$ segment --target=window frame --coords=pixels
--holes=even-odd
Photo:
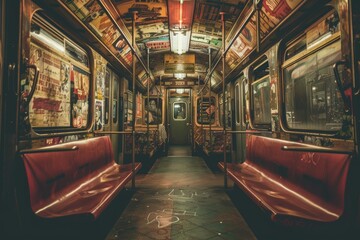
[[[252,124],[255,129],[261,129],[261,130],[265,129],[269,129],[271,126],[271,119],[272,113],[271,115],[270,96],[270,74],[260,77],[262,78],[257,79],[251,83],[251,102],[250,100],[251,108]],[[255,102],[254,93],[254,85],[261,83],[259,82],[264,82],[262,83],[268,82],[269,94],[269,98],[267,102],[268,102],[268,107],[270,118],[268,123],[256,123],[255,116],[255,111],[254,100]]]
[[[216,111],[217,98],[215,96],[211,96],[210,98],[207,96],[205,97],[200,97],[196,98],[196,124],[200,126],[200,125],[204,125],[207,126],[215,124],[216,122],[217,115]],[[198,122],[200,121],[199,113],[201,112],[201,109],[199,110],[201,103],[198,104],[199,100],[200,101],[205,99],[209,99],[209,102],[211,101],[210,99],[214,99],[214,104],[215,110],[211,113],[214,114],[214,122],[210,121],[206,123],[202,122]]]
[[[240,85],[242,81],[240,78],[239,81],[236,82],[235,87],[235,118],[235,122],[236,126],[240,126],[241,122],[241,116],[240,112],[241,104],[241,98],[240,94],[241,88],[240,90]]]
[[[266,65],[269,67],[269,58],[265,55],[263,55],[256,63],[251,66],[251,81],[246,84],[248,84],[248,88],[250,109],[250,120],[249,118],[251,128],[261,130],[267,130],[271,129],[271,121],[272,117],[270,101],[271,100],[270,93],[270,74],[269,70],[266,74],[260,74],[259,70],[263,69]],[[269,103],[268,108],[269,106],[270,121],[267,123],[256,123],[255,121],[254,96],[253,92],[254,88],[254,85],[266,79],[267,78],[268,78],[269,86],[269,97],[268,101]],[[246,104],[245,107],[246,109]]]
[[[341,30],[339,30],[334,33],[327,39],[316,44],[309,43],[310,47],[298,52],[290,57],[285,56],[291,47],[296,46],[299,42],[304,41],[304,37],[306,38],[307,32],[313,28],[318,24],[326,19],[326,18],[337,11],[333,9],[326,13],[321,16],[300,33],[287,41],[284,41],[282,51],[279,56],[282,56],[282,63],[280,66],[280,72],[281,78],[279,79],[281,83],[281,113],[280,117],[281,121],[281,127],[283,131],[288,133],[303,134],[314,134],[324,136],[333,136],[339,131],[341,131],[341,127],[339,130],[314,129],[298,128],[294,128],[289,126],[287,119],[286,109],[286,95],[285,72],[287,68],[296,64],[309,57],[313,56],[323,50],[332,45],[336,44],[340,44],[340,56],[341,54],[341,47],[342,43],[341,38]],[[312,92],[309,96],[308,101],[313,101]],[[339,26],[341,23],[340,18],[339,20]],[[332,66],[331,64],[328,66]]]
[[[91,109],[94,105],[92,93],[94,87],[92,65],[93,55],[90,48],[85,45],[81,42],[75,41],[74,35],[67,33],[55,22],[50,18],[47,17],[46,13],[42,10],[38,10],[34,12],[30,22],[36,25],[52,38],[62,44],[64,48],[63,52],[42,41],[37,37],[31,35],[31,28],[28,33],[30,38],[29,42],[26,46],[29,50],[33,47],[42,50],[47,54],[49,54],[57,59],[62,63],[72,66],[75,73],[84,75],[88,81],[88,94],[86,99],[87,107],[88,108],[86,118],[82,121],[86,121],[85,125],[80,127],[78,126],[74,126],[75,119],[73,117],[73,107],[78,104],[78,100],[73,100],[74,88],[70,83],[70,96],[69,105],[70,103],[69,114],[70,121],[69,125],[63,126],[37,126],[31,125],[32,131],[36,134],[42,134],[45,136],[50,133],[54,136],[68,132],[79,134],[89,131],[92,125],[92,121],[94,113]],[[76,49],[80,53],[84,53],[86,62],[81,62],[69,54],[67,50],[67,45],[68,45]],[[26,88],[30,86],[28,82],[21,86]],[[86,86],[82,79],[82,87]]]

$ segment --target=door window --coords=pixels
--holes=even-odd
[[[173,104],[173,116],[174,120],[186,120],[187,116],[187,114],[186,103],[182,102],[176,102],[174,103]]]

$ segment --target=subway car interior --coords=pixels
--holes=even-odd
[[[320,239],[360,239],[360,109],[360,61],[360,1],[346,0],[0,0],[0,148],[0,239],[7,239],[224,239],[297,240]]]

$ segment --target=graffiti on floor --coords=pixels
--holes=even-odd
[[[194,196],[197,196],[197,192],[196,191],[194,192],[185,193],[184,190],[180,189],[180,193],[176,192],[175,188],[174,190],[173,188],[168,194],[168,196],[174,197],[189,198],[194,198]]]
[[[158,228],[163,228],[171,225],[180,221],[180,216],[197,216],[197,212],[196,211],[192,211],[173,209],[164,209],[160,210],[156,210],[155,212],[150,212],[147,217],[147,224],[150,224],[154,222],[158,222],[157,223]]]
[[[173,188],[173,189],[169,190],[171,191],[166,195],[173,198],[195,199],[193,198],[209,198],[210,196],[211,195],[206,192],[199,193],[196,191],[191,191],[187,190],[179,189],[178,190]]]

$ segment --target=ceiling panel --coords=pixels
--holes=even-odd
[[[220,12],[226,12],[227,14],[225,25],[225,35],[227,35],[237,19],[245,5],[246,0],[197,0],[196,3],[194,18],[192,29],[192,33],[190,46],[191,50],[198,51],[207,54],[208,52],[208,48],[212,48],[217,51],[213,51],[214,55],[221,47],[222,43],[222,28]]]
[[[170,50],[169,36],[168,23],[167,4],[166,0],[112,0],[114,5],[119,13],[129,32],[132,33],[132,21],[131,19],[132,15],[131,11],[137,11],[136,30],[135,34],[136,43],[143,56],[146,56],[146,48],[151,48],[151,52],[158,51]]]

